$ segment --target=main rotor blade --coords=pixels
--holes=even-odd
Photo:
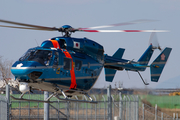
[[[155,21],[157,20],[152,20],[142,19],[140,20],[136,20],[128,22],[120,23],[107,25],[99,26],[92,27],[86,28],[79,28],[79,30],[93,29],[105,28],[112,27],[121,26],[125,25],[129,25],[141,23],[150,22]]]
[[[46,29],[36,28],[26,27],[22,27],[10,26],[0,25],[0,27],[15,28],[22,29],[24,29],[37,30],[50,31],[56,31],[52,29]]]
[[[164,30],[82,30],[80,31],[89,32],[168,32],[170,31]]]
[[[43,30],[57,30],[57,31],[60,29],[53,27],[48,27],[35,25],[22,23],[10,21],[0,19],[0,22],[11,24],[22,26],[30,27],[34,28],[38,28],[40,31],[40,29]],[[15,27],[14,26],[14,28],[15,28]],[[20,27],[19,26],[19,28],[20,28]],[[22,27],[22,29],[23,29],[23,28]]]

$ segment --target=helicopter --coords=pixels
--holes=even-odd
[[[88,94],[88,92],[93,86],[96,82],[103,68],[105,69],[105,81],[112,82],[117,71],[123,71],[121,70],[132,71],[137,72],[145,85],[150,84],[145,82],[139,71],[145,71],[148,66],[151,72],[151,81],[154,82],[158,82],[158,81],[172,49],[168,47],[162,50],[159,45],[157,46],[151,42],[147,49],[137,62],[133,60],[122,59],[125,50],[124,48],[120,48],[111,56],[104,54],[104,49],[102,45],[90,39],[86,38],[77,38],[71,37],[71,34],[77,32],[154,32],[168,32],[164,30],[95,30],[100,28],[104,28],[141,23],[145,22],[149,22],[151,20],[139,20],[128,22],[108,25],[85,28],[74,28],[69,25],[65,25],[59,28],[53,27],[48,27],[36,25],[22,23],[5,20],[0,19],[1,24],[2,23],[17,25],[15,26],[0,25],[0,27],[4,27],[22,29],[36,30],[53,31],[57,31],[62,33],[63,35],[59,37],[54,37],[48,40],[42,42],[41,46],[31,48],[26,51],[12,66],[11,71],[14,76],[16,80],[20,82],[19,89],[22,93],[19,98],[11,97],[16,100],[34,101],[41,102],[50,102],[51,97],[55,97],[60,100],[73,101],[78,101],[70,98],[71,96],[81,94],[85,95],[90,99],[84,102],[96,103]],[[52,93],[45,101],[39,100],[25,99],[23,98],[24,94],[33,90],[47,91]],[[152,55],[155,49],[161,50],[161,52],[157,58],[149,65],[148,65]],[[59,97],[63,96],[64,98]]]

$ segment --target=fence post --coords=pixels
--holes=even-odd
[[[129,96],[127,94],[128,102],[128,112],[129,120],[131,120],[131,100]]]
[[[163,112],[161,112],[161,120],[163,120]]]
[[[128,106],[127,97],[125,95],[123,99],[125,102],[125,115],[124,120],[126,117],[126,120],[127,120],[128,116]]]
[[[139,120],[139,96],[137,94],[136,99],[137,97],[136,101],[137,99],[136,104],[136,120]]]
[[[115,113],[115,108],[114,104],[115,104],[113,96],[111,96],[112,100],[112,108],[113,106],[112,113],[114,119]]]
[[[79,103],[77,102],[76,101],[77,105],[77,114],[75,119],[79,120],[77,119],[79,119]],[[75,97],[78,101],[78,97],[76,96]]]
[[[70,116],[70,109],[69,111],[70,107],[70,104],[69,106],[70,102],[68,101],[66,101],[67,105],[66,108],[67,120],[69,120]]]
[[[9,120],[10,116],[10,88],[8,84],[6,86],[6,92],[7,106],[7,120]]]
[[[136,102],[136,97],[133,96],[135,95],[131,95],[132,99],[132,108],[133,106],[132,111],[132,115],[133,113],[132,118],[134,120],[136,120],[136,104],[137,100]]]
[[[87,108],[88,110],[88,104],[86,103],[85,102],[86,106],[86,120],[88,119],[88,113]],[[87,99],[85,95],[84,96],[84,97],[87,102]]]
[[[123,108],[122,104],[122,100],[121,91],[119,94],[120,99],[119,104],[119,119],[122,120],[122,106]]]
[[[44,103],[44,120],[49,120],[49,103]],[[49,93],[46,91],[44,91],[44,100],[45,100],[49,97]]]
[[[145,115],[144,114],[144,102],[142,105],[142,120],[144,120]]]
[[[176,120],[178,120],[178,113],[176,113]]]
[[[175,120],[175,113],[173,113],[173,120]]]
[[[97,119],[97,104],[95,104],[95,120]],[[93,95],[95,101],[97,102],[95,95]]]
[[[106,101],[104,95],[102,95],[102,96],[104,100],[104,120],[106,119],[106,102],[105,104]]]
[[[155,104],[155,120],[157,120],[157,104]]]
[[[110,84],[107,88],[107,92],[108,100],[108,120],[112,120],[112,104],[111,91],[111,86]]]

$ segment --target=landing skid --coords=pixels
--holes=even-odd
[[[67,97],[65,93],[64,93],[62,89],[59,89],[64,97],[65,98],[60,98],[58,94],[55,92],[49,96],[46,100],[40,100],[28,99],[24,99],[23,97],[25,93],[21,94],[22,95],[18,98],[16,98],[12,96],[10,97],[16,100],[22,101],[26,101],[39,102],[49,103],[53,103],[53,102],[49,100],[53,97],[55,97],[59,100],[73,102],[77,102],[92,103],[97,104],[97,102],[96,101],[92,101],[94,100],[85,92],[82,93],[90,99],[91,100],[85,100],[71,99]],[[74,89],[73,91],[75,91]]]
[[[16,98],[12,96],[11,97],[12,99],[20,101],[26,101],[37,102],[50,103],[54,103],[50,101],[37,100],[29,99],[20,98]]]

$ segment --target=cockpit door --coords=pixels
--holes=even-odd
[[[51,78],[51,80],[59,78],[60,72],[59,59],[59,55],[58,51],[54,50],[52,55],[50,64],[48,68],[48,71],[47,78]]]
[[[55,68],[58,68],[59,62],[59,53],[56,51],[55,50],[53,57],[53,66],[51,67]]]

